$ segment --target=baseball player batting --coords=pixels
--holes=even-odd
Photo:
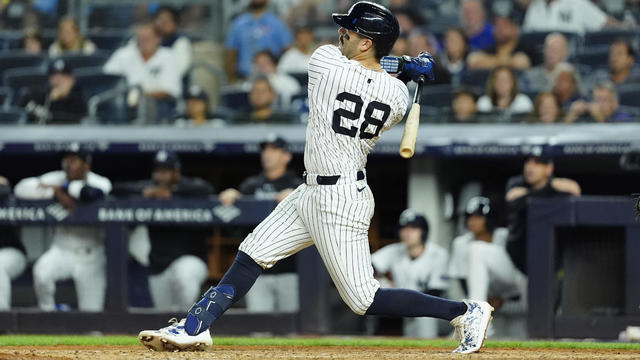
[[[275,210],[247,236],[241,244],[235,261],[217,285],[206,292],[203,298],[191,307],[186,318],[159,330],[142,331],[138,336],[143,345],[155,350],[200,350],[211,346],[212,342],[208,329],[230,306],[245,295],[263,270],[307,247],[315,245],[343,300],[355,314],[412,317],[432,317],[450,320],[461,342],[455,353],[470,353],[478,351],[483,344],[493,308],[487,302],[469,301],[452,301],[407,289],[382,289],[374,277],[368,239],[368,230],[374,210],[374,198],[367,184],[365,168],[367,157],[382,133],[401,121],[408,107],[408,90],[403,81],[419,81],[424,77],[432,79],[433,58],[426,52],[415,58],[398,58],[400,73],[398,78],[393,77],[381,66],[381,59],[388,54],[399,34],[399,26],[396,18],[388,9],[373,3],[362,1],[352,6],[347,14],[334,14],[333,19],[339,26],[339,45],[322,45],[312,55],[308,69],[308,90],[310,111],[306,137],[304,182],[277,206]]]

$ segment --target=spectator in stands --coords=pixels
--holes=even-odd
[[[276,56],[280,55],[285,48],[289,46],[292,41],[292,37],[286,25],[275,15],[267,11],[267,0],[251,0],[247,12],[237,17],[230,26],[226,41],[225,68],[229,82],[234,82],[238,77],[245,78],[251,74],[252,62],[256,53],[261,50],[269,50]]]
[[[177,10],[169,6],[161,6],[155,13],[153,19],[156,30],[162,38],[161,46],[171,49],[181,77],[186,74],[191,65],[192,59],[192,50],[191,41],[185,36],[178,33],[179,15]]]
[[[22,41],[23,48],[26,53],[35,54],[42,54],[44,47],[43,41],[44,42],[42,35],[37,29],[27,29],[24,34],[23,43]]]
[[[60,58],[50,63],[48,71],[49,78],[47,87],[38,86],[30,88],[23,97],[19,100],[19,104],[24,107],[29,114],[30,120],[39,124],[46,124],[51,123],[60,124],[79,123],[87,113],[87,107],[81,86],[76,82],[72,70],[65,61]]]
[[[286,170],[293,156],[289,150],[289,144],[282,138],[275,134],[269,134],[260,145],[262,150],[261,155],[262,173],[245,179],[237,189],[230,188],[220,193],[219,198],[224,205],[231,205],[238,199],[244,196],[251,196],[259,200],[274,200],[281,202],[296,188],[303,182],[294,172]],[[264,272],[248,293],[246,298],[248,310],[254,312],[272,312],[276,311],[291,312],[297,311],[299,307],[298,292],[298,277],[296,271],[295,257],[290,257],[280,261],[272,268]]]
[[[307,74],[307,66],[314,48],[314,36],[310,27],[299,27],[295,33],[295,40],[293,46],[283,53],[277,65],[278,72],[285,73],[294,73]]]
[[[590,31],[597,31],[609,26],[617,26],[618,22],[609,16],[589,0],[532,0],[527,10],[523,28],[525,32],[540,31],[552,31],[569,32],[581,34]]]
[[[67,53],[80,53],[86,55],[93,54],[96,50],[96,45],[90,40],[83,37],[76,21],[73,18],[67,17],[60,20],[58,27],[58,36],[54,43],[49,48],[49,57],[57,57]]]
[[[527,44],[519,40],[520,26],[522,19],[522,13],[519,8],[512,6],[508,9],[500,8],[500,12],[496,13],[494,19],[494,30],[495,46],[483,50],[472,52],[468,58],[468,64],[471,69],[492,69],[500,65],[510,66],[516,70],[524,70],[539,63],[538,56],[533,48]]]
[[[509,233],[507,244],[507,250],[514,264],[522,273],[527,274],[526,250],[527,246],[527,203],[529,198],[546,198],[571,195],[580,197],[581,187],[576,181],[566,178],[555,178],[554,173],[554,163],[547,151],[536,145],[527,156],[524,166],[523,174],[510,178],[507,183],[505,199],[507,203],[507,218]]]
[[[636,51],[631,43],[625,40],[618,40],[610,45],[609,52],[608,69],[599,69],[594,72],[592,76],[588,79],[591,86],[587,86],[592,89],[595,85],[604,81],[611,81],[617,86],[625,84],[635,84],[640,83],[640,69],[635,65],[636,55]]]
[[[526,309],[527,293],[527,278],[521,271],[516,268],[506,249],[508,230],[503,227],[498,227],[496,211],[489,198],[481,196],[475,196],[468,201],[465,211],[465,224],[468,232],[453,239],[451,260],[449,264],[448,275],[453,280],[458,280],[469,299],[487,301],[497,310],[507,302],[517,306],[522,310]]]
[[[248,123],[290,123],[294,120],[290,114],[280,112],[274,110],[277,97],[275,90],[268,78],[263,76],[258,76],[253,82],[252,88],[249,93],[249,102],[251,109],[249,113],[239,112],[233,117],[232,122],[237,124]]]
[[[55,311],[55,298],[56,282],[70,278],[74,280],[80,311],[102,311],[104,306],[106,285],[105,265],[106,261],[102,228],[98,226],[78,225],[60,225],[55,228],[52,245],[35,263],[33,269],[34,286],[40,310]],[[77,143],[73,143],[63,152],[62,170],[50,172],[40,176],[23,179],[16,185],[14,191],[17,198],[28,200],[40,200],[49,199],[56,200],[60,205],[50,207],[51,210],[65,217],[68,212],[73,212],[79,205],[100,200],[111,192],[111,183],[109,179],[91,172],[91,154],[87,149]]]
[[[452,122],[459,123],[470,123],[477,122],[476,114],[478,110],[477,105],[477,95],[472,89],[463,87],[456,90],[453,95],[452,104]]]
[[[301,92],[301,85],[293,76],[278,71],[278,64],[277,59],[274,54],[267,50],[259,51],[255,56],[253,66],[253,73],[257,76],[266,76],[274,88],[279,99],[279,103],[281,107],[288,109],[290,105],[293,96]]]
[[[580,84],[580,78],[578,73],[574,67],[571,64],[564,62],[557,64],[552,74],[552,85],[551,90],[561,103],[563,111],[568,111],[572,103],[582,98]]]
[[[398,223],[398,229],[399,242],[382,247],[371,255],[371,262],[375,272],[380,279],[383,287],[400,288],[410,289],[436,296],[441,296],[444,290],[448,288],[445,278],[448,259],[448,251],[434,241],[427,241],[429,232],[429,226],[425,216],[411,209],[406,209],[401,213]],[[408,337],[421,338],[433,338],[438,336],[438,323],[436,319],[430,318],[404,318],[403,323],[403,335]]]
[[[408,35],[404,34],[400,34],[393,47],[392,48],[390,55],[397,56],[401,56],[409,53],[409,42]]]
[[[618,95],[614,84],[609,81],[597,84],[592,93],[593,100],[589,103],[584,100],[578,100],[573,102],[565,118],[565,122],[588,122],[593,121],[602,123],[605,122],[631,122],[635,120],[631,114],[619,108]]]
[[[186,113],[176,118],[176,125],[181,127],[190,126],[199,126],[208,124],[217,125],[223,125],[225,122],[219,119],[214,120],[212,115],[209,112],[209,100],[205,91],[199,85],[193,85],[189,87],[184,100],[186,103]]]
[[[554,123],[562,121],[563,113],[561,105],[557,97],[551,92],[543,92],[538,94],[534,103],[534,108],[532,113],[528,120],[531,123]]]
[[[450,27],[445,34],[445,41],[444,45],[445,49],[445,53],[440,58],[442,66],[446,68],[450,74],[452,79],[452,84],[456,85],[460,85],[463,75],[466,70],[466,61],[469,50],[469,45],[467,37],[463,30],[458,27]]]
[[[208,269],[206,261],[207,251],[206,242],[211,233],[211,228],[201,227],[170,225],[162,226],[161,225],[148,226],[148,240],[150,241],[149,264],[150,275],[149,286],[155,309],[163,311],[174,311],[190,306],[200,294],[201,286],[208,277]],[[154,157],[154,168],[151,180],[116,184],[113,192],[118,195],[141,196],[150,199],[162,200],[206,197],[213,193],[213,188],[202,179],[183,176],[181,170],[181,163],[176,153],[161,149]]]
[[[27,264],[27,260],[25,256],[25,250],[20,240],[18,232],[15,226],[5,225],[0,225],[0,311],[8,311],[11,306],[11,281],[20,275],[24,270]],[[4,177],[0,175],[0,204],[4,204],[11,194],[11,189],[8,180]]]
[[[536,91],[543,91],[549,88],[551,84],[552,76],[553,71],[558,64],[567,60],[569,56],[569,45],[565,36],[559,33],[551,33],[545,37],[543,56],[544,60],[543,64],[535,66],[525,71],[523,75],[523,82],[526,89]]]
[[[171,116],[175,107],[175,99],[181,95],[182,91],[181,77],[177,63],[171,50],[160,46],[161,38],[155,27],[151,24],[145,24],[137,30],[137,42],[133,44],[128,44],[115,51],[103,68],[105,73],[121,75],[126,77],[128,85],[141,87],[147,103],[154,104],[150,106],[152,113],[157,114],[149,121],[154,122],[163,117]],[[129,93],[128,100],[130,106],[137,106],[140,101],[140,93],[137,88]]]
[[[528,96],[519,92],[516,76],[511,68],[507,66],[502,65],[495,68],[491,73],[488,80],[486,88],[486,94],[482,96],[478,99],[478,111],[483,112],[491,112],[493,111],[506,112],[510,114],[522,114],[531,112],[533,108],[533,104]]]
[[[483,2],[479,0],[463,0],[460,10],[461,24],[469,40],[469,47],[472,51],[489,49],[495,46],[494,31],[493,26],[487,22],[485,8]]]

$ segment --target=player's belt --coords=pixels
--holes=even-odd
[[[305,171],[303,174],[303,179],[306,185],[307,184],[330,185],[334,185],[338,183],[338,181],[341,177],[341,175],[324,176],[320,175],[315,175],[307,174]],[[356,181],[364,180],[365,176],[364,172],[361,170],[356,173]],[[315,177],[315,181],[312,180],[312,177]]]

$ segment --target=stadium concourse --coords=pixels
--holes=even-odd
[[[10,1],[0,5],[0,334],[74,333],[134,334],[143,329],[158,327],[187,310],[209,286],[216,286],[235,259],[241,241],[303,181],[305,141],[310,115],[308,61],[319,46],[338,43],[338,29],[330,14],[347,12],[355,0],[166,0],[156,1],[72,0],[68,1]],[[627,339],[627,326],[640,326],[640,231],[631,194],[640,192],[640,111],[639,2],[574,0],[380,0],[399,20],[400,34],[390,54],[417,57],[422,50],[433,54],[435,80],[424,85],[420,99],[420,125],[414,157],[406,161],[397,154],[405,122],[384,133],[369,157],[365,178],[377,201],[368,233],[370,252],[399,254],[374,275],[386,287],[409,285],[418,292],[458,300],[478,294],[496,308],[489,339],[568,338]],[[317,335],[450,337],[448,322],[404,323],[396,318],[357,317],[343,304],[319,253],[312,246],[268,271],[244,301],[236,302],[213,331],[215,352],[222,357],[259,357],[373,358],[449,357],[446,344],[421,347],[316,347],[269,345],[216,345],[216,335]],[[0,358],[83,358],[88,350],[95,358],[146,357],[148,353],[120,342],[117,347],[64,347],[0,347]],[[634,358],[626,349],[526,349],[517,354],[529,359],[548,351],[551,358]],[[332,130],[347,132],[350,113],[343,98],[335,102]],[[361,137],[376,131],[380,109],[365,103]],[[511,345],[495,345],[478,354],[477,358],[509,358]],[[413,243],[402,229],[419,227]],[[414,94],[416,83],[408,82],[408,94]],[[406,209],[414,217],[400,218]]]

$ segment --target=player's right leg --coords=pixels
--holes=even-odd
[[[8,247],[6,248],[0,248],[0,311],[9,310],[11,303],[11,280],[21,274],[26,266],[26,259],[23,253],[15,248]]]
[[[33,269],[33,274],[34,288],[40,310],[51,311],[55,310],[55,297],[56,281],[71,278],[73,271],[73,265],[71,259],[72,255],[69,251],[61,249],[53,244],[41,257],[36,260]]]

